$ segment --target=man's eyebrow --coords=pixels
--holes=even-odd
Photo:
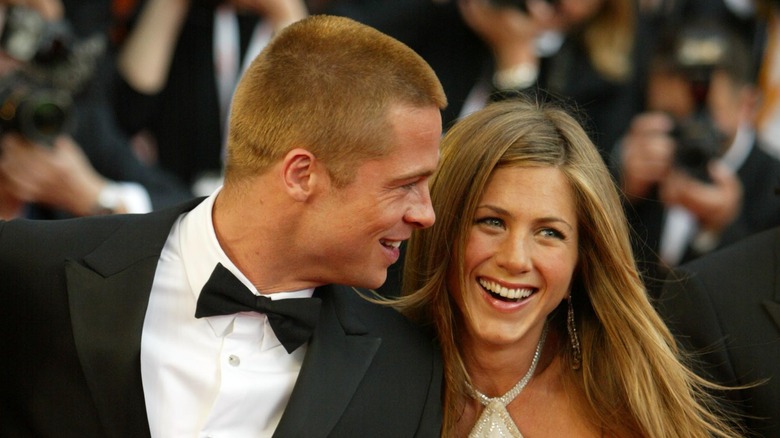
[[[412,179],[419,178],[426,178],[431,176],[436,172],[433,170],[425,170],[427,171],[418,172],[414,172],[394,178],[394,180],[399,181]]]

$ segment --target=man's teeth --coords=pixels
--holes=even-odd
[[[493,282],[480,279],[479,281],[480,285],[489,291],[498,295],[505,298],[512,299],[521,299],[526,298],[532,294],[533,289],[528,288],[514,289],[510,289]]]
[[[385,246],[395,248],[399,248],[401,244],[401,241],[391,241],[381,240],[380,242]]]

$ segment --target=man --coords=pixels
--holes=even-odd
[[[742,389],[725,391],[723,395],[744,414],[744,424],[755,436],[780,437],[780,377],[777,372],[780,361],[780,228],[773,228],[745,239],[727,248],[702,257],[677,269],[669,278],[659,298],[659,311],[681,343],[694,353],[703,366],[701,370],[705,375],[724,385],[748,385]]]
[[[393,310],[364,301],[352,287],[376,288],[385,281],[387,267],[398,259],[398,245],[414,231],[435,222],[426,182],[437,166],[441,123],[440,108],[447,104],[440,83],[428,65],[409,48],[378,31],[344,18],[316,16],[294,23],[278,34],[247,70],[236,91],[232,111],[224,187],[205,200],[147,215],[120,215],[64,221],[20,221],[0,223],[1,328],[5,331],[0,348],[8,361],[0,378],[0,436],[228,436],[232,437],[439,436],[441,360],[432,342]],[[299,335],[300,347],[278,326],[299,324],[271,310],[249,311],[237,302],[269,306],[258,292],[289,313],[314,307],[313,333]],[[235,297],[214,309],[220,294]]]

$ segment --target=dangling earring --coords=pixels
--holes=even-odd
[[[575,324],[571,293],[566,300],[568,300],[567,327],[573,352],[572,367],[574,370],[578,370],[581,365],[581,361],[582,357],[581,352],[581,348]]]

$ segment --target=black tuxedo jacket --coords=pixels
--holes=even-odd
[[[143,322],[158,259],[174,219],[200,202],[194,201],[182,206],[145,215],[106,216],[71,220],[0,222],[0,292],[3,302],[0,308],[0,350],[4,354],[0,383],[0,437],[149,437],[140,369],[140,345]],[[441,417],[441,358],[432,340],[393,310],[366,302],[349,287],[331,285],[317,288],[314,293],[324,300],[319,322],[312,337],[299,376],[275,437],[439,437]]]
[[[767,437],[780,437],[780,227],[757,234],[729,247],[698,259],[676,270],[664,288],[659,300],[659,311],[684,346],[700,354],[705,365],[702,371],[719,382],[731,385],[745,385],[769,378],[766,384],[738,391],[727,391],[723,395],[732,400],[749,415],[757,418],[746,418],[745,423],[751,430]]]

